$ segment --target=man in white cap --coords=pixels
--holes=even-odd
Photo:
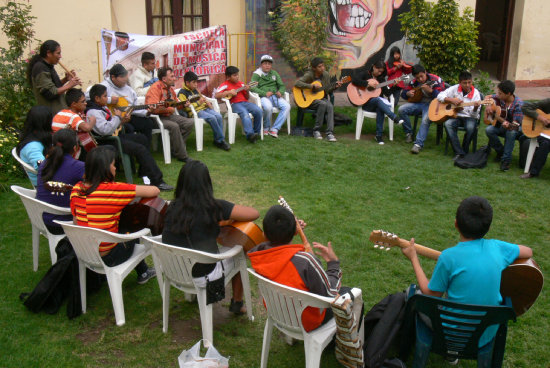
[[[252,74],[251,82],[258,82],[257,86],[251,88],[251,91],[257,93],[261,98],[261,103],[263,111],[264,133],[276,138],[278,137],[278,132],[286,120],[290,112],[290,105],[283,97],[285,90],[285,86],[280,76],[276,71],[272,69],[273,58],[269,55],[263,55],[260,60],[261,66]],[[280,111],[272,127],[271,122],[274,106]]]

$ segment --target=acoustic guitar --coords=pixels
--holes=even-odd
[[[92,149],[98,147],[98,145],[94,137],[88,132],[83,132],[79,131],[78,133],[77,131],[78,138],[82,146],[85,150],[87,152],[88,152]]]
[[[493,103],[492,100],[487,99],[482,101],[477,101],[471,102],[461,103],[457,105],[451,103],[443,102],[438,101],[437,99],[433,99],[429,106],[428,114],[429,120],[435,123],[442,123],[451,118],[456,118],[458,111],[462,108],[470,106],[476,106],[477,104],[484,105],[489,105]]]
[[[407,101],[411,103],[416,103],[421,101],[424,96],[423,91],[421,87],[425,85],[430,86],[431,86],[436,83],[436,81],[430,80],[418,86],[413,88],[414,92],[414,95],[408,98]]]
[[[369,86],[365,87],[361,87],[357,86],[352,83],[348,85],[347,90],[348,99],[353,105],[357,106],[361,106],[368,102],[372,98],[380,96],[382,88],[388,85],[403,81],[407,84],[412,78],[411,74],[407,74],[391,80],[382,83],[378,83],[378,81],[374,78],[367,80]],[[376,86],[372,88],[371,84]]]
[[[317,91],[310,89],[294,87],[293,92],[294,99],[297,105],[301,108],[306,108],[310,106],[314,101],[324,98],[325,92],[321,82],[317,80],[311,83]],[[351,81],[351,76],[346,76],[342,78],[338,81],[343,84]],[[337,82],[333,84],[327,89],[331,90],[335,88]]]
[[[258,81],[252,81],[248,83],[237,89],[236,89],[234,93],[231,93],[232,96],[230,98],[229,96],[226,98],[230,99],[235,96],[241,91],[245,89],[247,86],[250,87],[256,87],[254,86],[258,85]],[[230,92],[230,89],[229,91],[226,92]]]
[[[155,108],[158,104],[148,104],[136,105],[132,105],[127,101],[125,97],[118,97],[118,100],[116,104],[109,104],[107,105],[110,111],[111,110],[116,109],[120,111],[121,111],[121,117],[123,117],[135,110],[142,110],[151,108]]]
[[[236,245],[241,245],[246,253],[260,243],[267,241],[261,228],[253,222],[245,222],[229,220],[219,222],[220,232],[217,238],[217,242],[222,245],[228,247],[232,247]]]
[[[530,138],[534,138],[538,137],[541,133],[550,136],[550,127],[546,126],[543,122],[537,119],[534,119],[524,114],[522,125],[522,130],[525,135]],[[537,109],[538,116],[542,116],[550,120],[550,114],[546,114],[541,109]]]
[[[511,297],[513,308],[517,316],[524,314],[534,303],[541,292],[544,281],[543,275],[537,263],[531,258],[529,259],[518,259],[512,264],[502,271],[500,292],[503,297]],[[388,250],[394,246],[405,248],[409,246],[410,241],[400,238],[396,235],[382,230],[373,230],[368,239],[373,242],[375,247],[384,250]],[[441,252],[432,249],[415,243],[414,246],[418,254],[434,260],[438,259]]]
[[[484,117],[484,123],[487,125],[500,126],[502,122],[499,122],[498,117],[505,118],[506,116],[505,111],[502,110],[500,106],[499,106],[491,99],[492,103],[487,106],[485,110]],[[519,129],[520,124],[515,122],[509,122],[511,125],[511,129],[515,130]]]

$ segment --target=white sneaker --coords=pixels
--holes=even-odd
[[[404,122],[403,118],[402,120],[401,118],[397,123],[398,126],[402,125]]]
[[[313,133],[313,137],[318,140],[321,140],[322,138],[322,136],[320,132],[318,131],[314,131]]]
[[[337,140],[332,133],[328,133],[326,137],[329,142],[336,142]]]

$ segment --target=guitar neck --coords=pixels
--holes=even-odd
[[[416,250],[417,253],[423,256],[431,259],[436,260],[438,259],[441,253],[441,252],[419,244],[416,244],[415,242],[414,246]],[[409,246],[410,242],[411,241],[399,238],[398,239],[398,246],[402,248],[405,248]]]
[[[313,252],[311,245],[308,241],[306,236],[301,226],[298,222],[298,220],[296,220],[296,224],[298,233],[304,246],[306,251],[310,253],[314,253]]]

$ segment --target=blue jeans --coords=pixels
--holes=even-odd
[[[490,147],[494,149],[498,154],[502,154],[501,162],[510,162],[512,155],[516,138],[518,137],[519,131],[513,130],[508,130],[502,127],[496,127],[491,125],[486,127],[485,133],[489,139],[489,143]],[[499,136],[505,138],[504,145],[500,142]]]
[[[255,133],[260,134],[261,129],[262,115],[262,110],[257,105],[247,101],[230,104],[231,105],[233,112],[238,114],[241,119],[246,136],[248,137]],[[254,126],[252,126],[252,122],[250,118],[249,113],[253,114],[254,122]]]
[[[382,137],[383,132],[383,128],[385,114],[392,120],[396,120],[396,115],[391,109],[389,105],[385,103],[381,97],[377,97],[375,98],[371,98],[368,102],[363,105],[363,110],[371,112],[376,112],[376,136]]]
[[[275,121],[271,130],[278,132],[286,120],[290,112],[290,105],[283,97],[279,98],[275,95],[271,95],[270,97],[261,97],[261,103],[263,111],[264,126],[264,130],[270,130],[273,111],[273,107],[276,107],[280,111]]]
[[[415,143],[421,147],[423,147],[424,142],[427,137],[429,129],[431,122],[428,117],[429,103],[420,102],[418,103],[407,103],[401,106],[398,110],[398,114],[401,119],[403,119],[403,128],[406,134],[412,133],[412,128],[410,120],[409,115],[417,116],[418,115],[422,115],[422,122],[417,134]]]
[[[219,113],[214,110],[208,108],[198,112],[197,115],[199,118],[203,119],[211,126],[213,133],[214,137],[214,141],[220,143],[224,141],[225,139],[223,131],[223,119],[220,113]]]
[[[453,149],[456,155],[465,155],[469,150],[469,146],[474,134],[477,123],[477,119],[468,117],[458,117],[455,119],[451,119],[447,120],[444,124],[445,129],[449,138]],[[462,145],[461,147],[458,137],[457,132],[459,126],[464,126],[466,130]]]
[[[416,344],[413,364],[413,368],[420,368],[425,367],[430,353],[433,335],[431,328],[426,325],[419,316],[416,316]],[[482,347],[479,348],[477,358],[478,368],[491,368],[493,348],[495,340],[494,339]]]

